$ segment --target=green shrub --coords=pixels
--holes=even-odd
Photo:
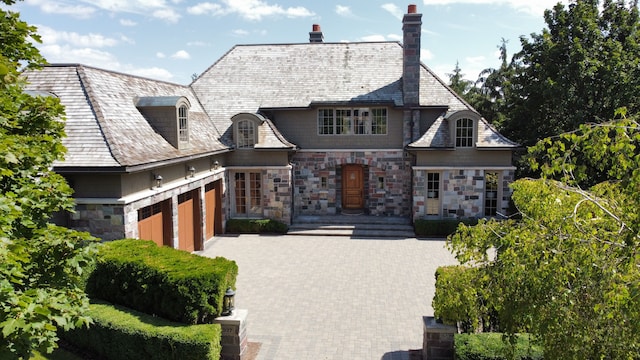
[[[173,321],[191,324],[210,322],[221,314],[224,294],[228,287],[234,288],[238,270],[236,263],[221,257],[212,259],[167,247],[158,247],[153,241],[128,239],[104,243],[100,248],[95,268],[87,281],[86,291],[92,299],[101,299],[149,314],[160,316]]]
[[[254,234],[267,233],[285,234],[288,230],[288,226],[281,222],[270,219],[229,219],[226,224],[226,233],[252,233]]]
[[[456,334],[454,338],[456,358],[458,360],[500,360],[504,359],[525,360],[539,360],[543,359],[543,351],[541,346],[531,341],[529,335],[518,335],[515,340],[515,346],[511,346],[509,342],[505,341],[501,333],[479,333],[477,334]]]
[[[62,338],[70,344],[106,359],[154,359],[217,360],[220,356],[221,325],[217,324],[188,325],[172,322],[123,307],[104,303],[92,303],[87,314],[95,321],[88,329],[77,329],[60,334]]]
[[[445,237],[455,232],[460,223],[467,225],[473,225],[477,224],[477,219],[448,220],[438,220],[416,219],[414,225],[414,229],[417,236],[430,236]]]
[[[456,325],[465,332],[472,332],[484,329],[495,327],[496,320],[491,316],[493,312],[490,306],[485,302],[485,298],[482,293],[483,286],[477,268],[473,268],[462,266],[444,266],[437,269],[436,274],[435,295],[432,302],[435,317],[443,321],[444,323]]]

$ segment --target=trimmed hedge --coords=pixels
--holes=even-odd
[[[189,324],[208,323],[221,314],[224,294],[228,287],[234,288],[238,270],[236,263],[221,257],[212,259],[167,247],[158,247],[153,241],[126,239],[104,243],[100,248],[95,268],[87,280],[86,291],[90,298],[104,300],[136,310],[162,317],[172,321]]]
[[[519,335],[516,339],[515,347],[504,341],[502,333],[478,333],[476,334],[456,334],[454,338],[456,358],[458,360],[500,360],[504,359],[527,360],[539,360],[543,359],[543,350],[541,346],[532,342],[527,335]]]
[[[460,223],[470,226],[471,225],[476,225],[478,220],[477,219],[447,220],[437,220],[417,219],[414,223],[414,230],[417,236],[424,236],[445,237],[454,233]]]
[[[219,360],[221,350],[221,326],[217,324],[186,325],[169,321],[120,306],[103,303],[92,303],[87,313],[95,322],[88,328],[76,329],[59,334],[64,340],[75,346],[107,359],[150,359],[159,360],[170,359],[193,360]]]
[[[270,219],[229,219],[226,223],[226,233],[250,233],[254,234],[267,233],[286,234],[288,230],[288,226],[281,222]]]

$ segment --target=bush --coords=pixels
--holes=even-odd
[[[87,281],[86,291],[91,298],[104,300],[150,314],[160,316],[173,321],[191,324],[210,322],[221,314],[224,294],[228,287],[234,287],[238,270],[236,263],[221,257],[212,259],[167,247],[158,247],[153,241],[128,239],[104,243],[99,250],[96,266]]]
[[[497,320],[491,316],[494,312],[485,301],[482,291],[483,287],[479,275],[478,269],[462,266],[446,266],[438,268],[435,275],[436,279],[436,286],[435,295],[432,302],[435,317],[448,324],[457,325],[459,329],[465,332],[472,332],[496,327]]]
[[[226,233],[252,233],[254,234],[269,233],[286,234],[288,230],[288,226],[281,222],[269,219],[229,219],[226,224]]]
[[[73,345],[106,359],[171,359],[216,360],[220,358],[221,325],[217,324],[188,325],[172,322],[132,310],[125,307],[103,303],[92,303],[87,314],[95,321],[88,329],[76,329],[60,334],[64,340]]]
[[[456,334],[454,339],[455,345],[456,360],[499,360],[504,359],[527,360],[539,360],[543,359],[543,351],[541,346],[532,342],[529,335],[518,335],[515,339],[515,346],[511,346],[509,342],[503,340],[503,335],[499,333],[480,333],[476,334]]]
[[[477,219],[466,219],[458,220],[460,219],[450,220],[436,220],[416,219],[414,225],[414,229],[417,236],[430,236],[445,237],[455,232],[460,223],[467,225],[473,225],[477,224]]]

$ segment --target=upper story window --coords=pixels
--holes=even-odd
[[[236,131],[236,146],[239,148],[252,148],[256,143],[256,133],[255,124],[252,120],[245,120],[247,119],[238,121]]]
[[[466,118],[462,118],[457,120],[456,121],[456,126],[455,131],[456,137],[455,139],[456,143],[456,147],[473,147],[473,135],[474,123],[472,119]]]
[[[318,135],[387,135],[387,108],[342,108],[334,109],[328,108],[318,109]]]
[[[189,140],[188,112],[188,109],[186,105],[181,105],[178,109],[178,134],[180,142],[188,142]]]

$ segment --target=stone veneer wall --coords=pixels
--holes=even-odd
[[[435,169],[426,170],[422,169],[415,169],[413,180],[413,210],[414,220],[425,216],[425,206],[427,195],[426,177],[428,172],[439,172],[441,184],[441,218],[475,218],[484,217],[484,177],[485,171],[492,172],[497,172],[501,174],[501,201],[498,205],[498,212],[502,214],[508,213],[511,190],[509,186],[514,180],[515,170],[469,169],[439,170]]]
[[[124,214],[124,205],[120,204],[84,204],[80,203],[75,206],[75,213],[70,214],[68,227],[76,230],[89,232],[93,236],[106,240],[122,239],[125,235]]]
[[[290,225],[292,218],[292,197],[291,186],[292,182],[291,175],[291,167],[279,169],[270,169],[263,171],[262,176],[263,190],[263,217],[270,219],[274,219]]]
[[[365,212],[370,215],[383,216],[410,216],[411,209],[410,188],[411,168],[408,159],[403,157],[404,151],[337,151],[333,152],[297,152],[293,159],[294,167],[294,197],[295,215],[329,215],[342,213],[342,165],[351,164],[358,164],[364,167]],[[378,178],[384,178],[384,185],[383,189],[378,189]],[[322,185],[322,177],[327,178],[326,189]]]

